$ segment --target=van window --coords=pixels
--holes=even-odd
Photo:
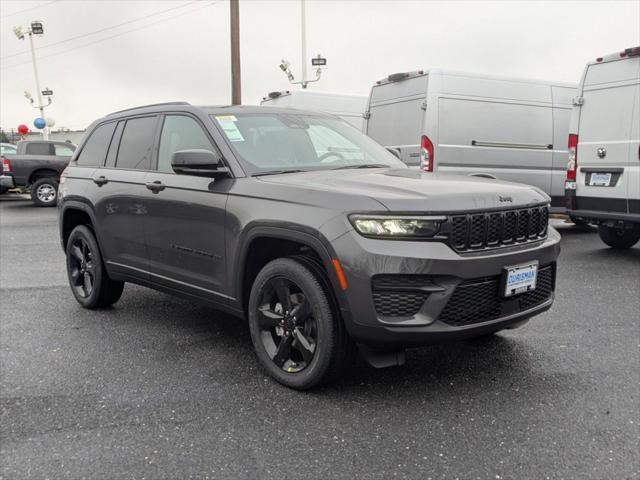
[[[151,168],[152,153],[155,133],[156,129],[157,117],[144,117],[127,120],[122,134],[116,162],[116,168],[146,170]]]
[[[103,166],[116,123],[114,122],[98,126],[91,134],[83,148],[77,160],[78,165],[83,166]],[[65,147],[63,146],[55,145],[58,147]],[[63,155],[61,152],[59,155]]]
[[[32,143],[28,143],[25,150],[25,154],[30,155],[54,155],[54,149],[53,144],[42,142],[34,142]]]
[[[161,172],[172,173],[171,160],[173,153],[182,150],[199,149],[208,150],[217,154],[215,148],[198,122],[190,117],[182,115],[170,115],[165,117],[161,136],[157,169]]]

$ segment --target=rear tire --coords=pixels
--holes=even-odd
[[[80,305],[87,309],[104,308],[110,306],[118,301],[123,292],[124,282],[112,280],[108,277],[97,242],[93,233],[86,225],[81,225],[74,228],[69,237],[66,248],[67,261],[66,260],[69,283],[73,294]]]
[[[611,227],[606,225],[599,225],[598,232],[603,242],[614,249],[628,249],[637,243],[640,238],[640,230],[636,229],[628,229]]]
[[[258,274],[252,286],[248,308],[249,324],[252,340],[258,359],[269,375],[285,386],[300,390],[309,389],[332,380],[341,374],[348,363],[354,349],[341,318],[332,306],[331,292],[327,291],[324,279],[318,277],[318,272],[300,259],[281,258],[269,262]]]
[[[57,203],[58,183],[55,178],[48,177],[46,178],[41,178],[35,181],[31,186],[31,200],[37,205],[43,207],[54,207]]]

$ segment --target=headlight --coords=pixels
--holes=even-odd
[[[432,237],[438,233],[442,222],[447,219],[444,217],[410,216],[363,215],[351,215],[350,219],[356,230],[364,236],[369,237],[411,238],[419,239]]]

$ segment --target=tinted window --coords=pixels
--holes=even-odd
[[[25,150],[25,154],[30,155],[54,155],[54,149],[53,144],[46,143],[42,142],[36,143],[28,143]]]
[[[116,168],[139,169],[150,169],[151,165],[152,151],[157,117],[145,117],[128,120],[127,119],[120,143],[116,164]]]
[[[216,153],[215,149],[198,122],[192,118],[185,116],[174,116],[166,116],[163,127],[160,144],[158,163],[158,170],[162,172],[173,172],[171,165],[171,157],[176,151],[192,149],[202,149],[211,151]]]
[[[95,166],[102,166],[104,163],[111,139],[116,124],[113,122],[98,127],[92,132],[88,140],[82,150],[78,158],[77,163],[80,165]],[[58,151],[58,147],[70,149],[60,145],[56,145],[56,151]],[[62,153],[58,153],[58,155],[65,155]]]
[[[58,156],[72,156],[75,149],[70,145],[61,145],[57,144],[53,147],[55,147],[55,154]]]

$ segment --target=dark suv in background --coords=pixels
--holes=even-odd
[[[402,364],[406,347],[483,335],[518,326],[551,306],[554,296],[556,260],[559,252],[559,234],[548,226],[549,197],[534,187],[481,179],[420,173],[407,167],[386,150],[338,118],[320,113],[263,107],[197,107],[182,102],[118,111],[93,123],[61,179],[59,195],[60,230],[72,293],[85,308],[107,307],[119,300],[125,281],[212,303],[218,308],[248,320],[258,359],[269,373],[281,383],[297,389],[309,388],[338,376],[358,345],[365,358],[375,367]]]

